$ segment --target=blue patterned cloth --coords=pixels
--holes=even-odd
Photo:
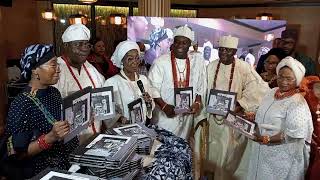
[[[46,45],[36,44],[30,46],[25,49],[20,61],[20,63],[22,70],[21,75],[25,80],[29,81],[31,78],[32,69],[34,69],[39,66],[45,63],[54,57],[55,55],[53,51],[53,46],[51,45]]]
[[[147,180],[193,180],[192,169],[192,154],[191,149],[188,144],[185,140],[181,138],[176,136],[172,133],[166,130],[162,129],[158,127],[153,127],[158,134],[158,139],[162,144],[155,153],[155,161],[145,170],[146,174],[144,175],[142,179]]]

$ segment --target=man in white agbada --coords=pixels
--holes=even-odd
[[[104,86],[113,86],[113,89],[116,105],[119,110],[118,116],[113,119],[116,121],[120,119],[121,122],[127,122],[130,118],[130,113],[128,108],[128,104],[140,98],[143,98],[142,111],[143,116],[141,121],[145,122],[147,116],[150,120],[152,117],[152,111],[154,107],[154,103],[151,98],[149,94],[152,92],[152,88],[146,76],[138,74],[139,66],[141,62],[140,58],[140,49],[137,43],[129,40],[119,43],[116,49],[111,58],[112,62],[119,68],[121,69],[120,73],[110,78],[105,82]],[[139,81],[141,81],[145,91],[143,95],[137,83]],[[133,118],[131,123],[137,123]]]
[[[227,36],[222,36],[219,41],[219,60],[210,63],[207,68],[208,88],[209,93],[210,89],[214,89],[233,92],[237,93],[235,111],[239,111],[250,112],[255,111],[261,102],[261,100],[269,89],[268,84],[264,82],[261,78],[249,64],[233,57],[236,53],[239,39],[235,37]],[[247,157],[242,158],[247,144],[247,139],[243,136],[234,131],[226,125],[222,124],[225,118],[211,114],[208,114],[209,128],[209,144],[208,159],[214,172],[214,179],[224,180],[237,179],[235,173],[239,166],[240,162],[242,167],[238,168],[242,170],[240,173],[239,178],[245,177],[246,175],[244,171],[247,171],[248,161]],[[241,162],[242,159],[245,162]]]
[[[259,128],[256,134],[255,142],[252,143],[250,163],[249,167],[247,180],[276,180],[280,179],[293,180],[300,180],[305,179],[305,175],[309,162],[310,147],[313,129],[312,117],[307,103],[303,96],[299,93],[299,86],[305,74],[305,67],[299,61],[289,56],[280,61],[276,69],[278,78],[277,80],[279,87],[270,90],[263,100],[257,112],[255,120]]]
[[[195,118],[200,118],[204,119],[204,116],[200,113],[206,85],[205,66],[204,61],[195,61],[192,57],[188,57],[188,51],[192,41],[194,40],[194,33],[188,26],[182,26],[174,30],[174,38],[173,49],[171,53],[163,55],[156,59],[152,67],[151,68],[148,76],[153,86],[157,91],[153,95],[155,101],[158,106],[155,110],[155,112],[153,117],[158,126],[174,133],[176,135],[185,139],[188,138],[191,129]],[[176,114],[174,110],[175,106],[174,93],[174,88],[184,88],[187,87],[193,87],[193,98],[190,103],[191,105],[189,114]]]
[[[58,82],[55,86],[61,93],[62,97],[66,97],[72,93],[89,86],[93,88],[97,88],[102,87],[105,80],[103,76],[95,69],[95,67],[88,63],[86,59],[90,52],[90,46],[89,42],[90,36],[90,30],[85,26],[81,24],[75,24],[68,27],[65,31],[62,36],[62,40],[64,44],[64,52],[62,56],[58,58],[58,62],[61,70],[60,74],[60,78]],[[95,132],[93,131],[100,132],[101,125],[101,121],[94,121],[94,125],[89,127],[81,133],[80,138],[80,144],[84,141]]]

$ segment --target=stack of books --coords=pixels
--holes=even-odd
[[[85,167],[102,168],[118,168],[122,167],[127,160],[135,153],[137,144],[137,137],[131,137],[114,135],[100,134],[95,136],[85,143],[77,148],[75,151],[70,154],[70,162],[73,164],[77,164]]]
[[[88,167],[87,170],[87,174],[97,176],[101,178],[110,179],[116,178],[125,179],[131,179],[137,175],[141,170],[143,165],[142,156],[141,156],[137,154],[133,154],[128,161],[123,164],[124,165],[118,168],[108,168],[110,167],[104,168],[100,168]]]
[[[116,134],[124,136],[135,137],[137,137],[137,147],[136,151],[138,154],[142,154],[149,155],[151,150],[154,139],[156,139],[157,133],[152,129],[147,128],[145,125],[138,123],[134,123],[136,124],[132,124],[121,127],[115,128],[113,130]]]

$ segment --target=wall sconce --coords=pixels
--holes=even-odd
[[[272,20],[273,18],[271,13],[260,13],[262,14],[258,14],[256,17],[257,20]]]
[[[77,0],[80,2],[90,4],[97,2],[99,0]]]
[[[81,14],[73,14],[75,15],[70,15],[69,18],[69,23],[70,25],[75,24],[82,24],[86,25],[88,21],[87,17]]]
[[[126,16],[122,14],[113,14],[109,16],[110,20],[110,24],[121,25],[126,24]]]
[[[49,20],[49,21],[54,19],[54,15],[52,11],[53,10],[48,9],[46,10],[45,11],[41,13],[43,19],[48,20]]]
[[[46,10],[41,13],[43,19],[48,20],[49,20],[49,21],[54,19],[54,15],[53,10],[52,10],[50,1],[47,2],[47,6]]]

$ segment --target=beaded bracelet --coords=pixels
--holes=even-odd
[[[46,150],[52,147],[52,144],[47,143],[45,140],[45,134],[41,135],[37,140],[37,142],[39,146],[42,150]]]
[[[270,141],[270,137],[268,136],[262,136],[262,143],[264,144],[268,144]]]

